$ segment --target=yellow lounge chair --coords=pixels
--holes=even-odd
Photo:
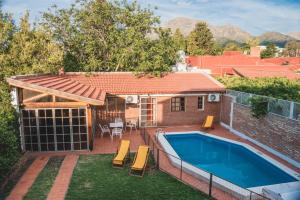
[[[213,128],[213,126],[214,116],[208,115],[202,125],[202,128],[205,129]]]
[[[133,175],[143,177],[148,160],[150,150],[149,146],[144,145],[140,145],[136,154],[132,165],[130,170],[129,175]]]
[[[130,141],[128,140],[121,140],[119,147],[112,162],[113,166],[116,167],[123,167],[126,162],[126,161],[129,157],[130,149]]]

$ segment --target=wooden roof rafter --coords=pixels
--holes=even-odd
[[[7,78],[8,83],[13,86],[38,92],[45,93],[48,95],[52,95],[76,101],[83,102],[93,105],[102,105],[106,102],[105,101],[106,92],[102,90],[97,90],[99,93],[96,99],[92,97],[96,96],[89,92],[85,92],[81,94],[86,93],[90,95],[82,95],[77,93],[77,91],[70,92],[69,90],[65,90],[64,87],[57,87],[58,85],[57,84],[53,84],[54,88],[47,86],[39,85],[38,82],[34,83],[26,82],[26,79],[22,80],[22,79]],[[60,84],[64,84],[67,82],[71,84],[73,84],[69,81],[73,81],[72,80],[65,78],[65,81],[60,81]],[[95,91],[96,91],[96,89],[94,88],[90,88]],[[89,88],[91,87],[87,87],[85,88]],[[60,88],[58,89],[55,88]]]

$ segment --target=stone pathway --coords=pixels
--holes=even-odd
[[[48,195],[47,200],[63,200],[68,190],[69,185],[72,177],[73,171],[75,167],[79,156],[77,155],[67,155],[64,160],[60,168],[57,176],[53,185]]]
[[[37,157],[37,158],[26,171],[13,189],[9,195],[6,199],[7,200],[22,200],[24,196],[25,196],[29,189],[32,185],[39,174],[43,169],[47,163],[49,159],[49,157],[40,156],[42,157]]]

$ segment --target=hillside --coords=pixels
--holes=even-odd
[[[286,35],[288,35],[299,40],[300,40],[300,32],[291,32]]]
[[[244,42],[250,39],[252,37],[251,36],[248,32],[244,31],[238,27],[230,25],[216,26],[209,24],[208,25],[216,40],[224,40],[224,39],[237,41],[238,42]],[[193,30],[196,24],[197,23],[202,21],[200,20],[195,19],[180,17],[173,19],[162,25],[162,26],[166,28],[170,28],[173,32],[178,28],[180,29],[182,33],[186,36]]]
[[[266,44],[271,42],[272,43],[276,44],[277,46],[284,47],[284,46],[287,42],[292,40],[296,40],[296,39],[290,36],[282,34],[283,33],[275,32],[267,32],[259,36],[258,37],[261,42],[262,45],[266,45]]]
[[[229,25],[216,26],[208,23],[208,26],[213,34],[215,39],[221,43],[225,43],[229,41],[235,41],[241,43],[246,42],[250,39],[254,37],[249,33],[247,31],[243,30],[237,26]],[[281,47],[283,47],[288,41],[292,40],[296,40],[300,38],[300,32],[296,32],[285,35],[281,33],[277,32],[266,32],[259,36],[256,37],[260,39],[262,45],[272,42]],[[169,28],[174,32],[178,27],[185,36],[186,36],[192,31],[197,23],[203,21],[201,20],[183,17],[177,17],[163,24],[162,27]]]

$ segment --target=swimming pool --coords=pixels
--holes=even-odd
[[[297,173],[292,174],[292,171],[286,172],[286,170],[276,166],[262,156],[261,153],[245,144],[213,136],[200,132],[190,132],[186,133],[166,133],[162,135],[159,135],[159,141],[167,152],[171,154],[179,157],[184,161],[198,168],[211,173],[223,179],[243,188],[252,188],[277,184],[299,181],[297,177]]]

